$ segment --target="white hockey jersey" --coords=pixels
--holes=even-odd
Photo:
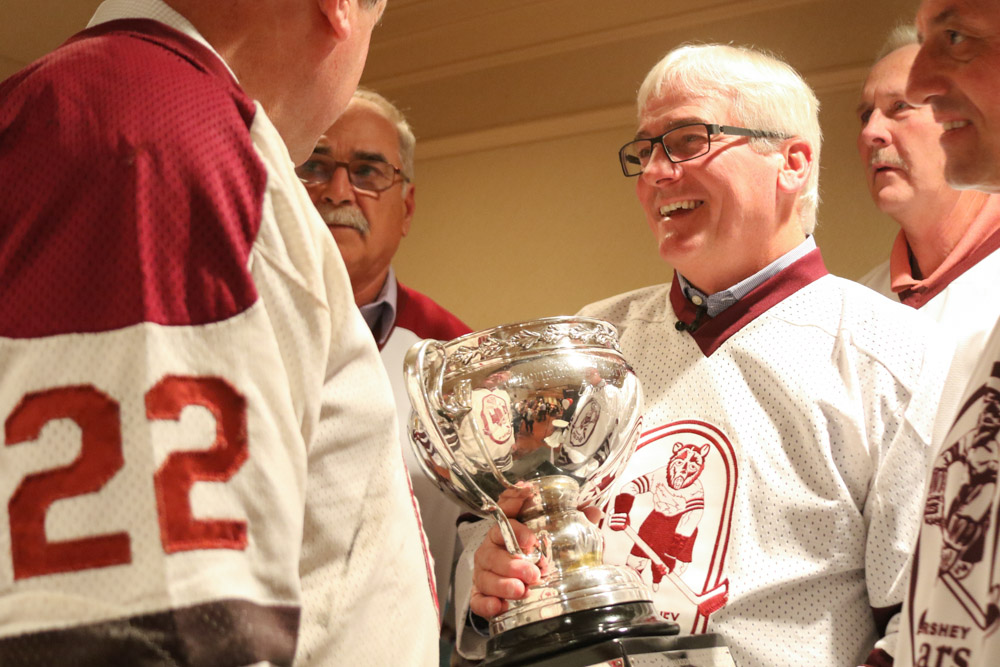
[[[879,639],[873,607],[889,617],[902,600],[909,552],[917,526],[919,500],[914,492],[925,476],[938,397],[949,369],[951,344],[913,310],[891,303],[859,285],[828,275],[816,250],[779,273],[692,334],[674,327],[679,319],[690,324],[696,311],[675,285],[649,287],[586,307],[581,314],[607,319],[619,328],[622,350],[642,381],[645,398],[644,433],[627,469],[612,488],[605,520],[606,562],[631,565],[651,587],[656,608],[664,618],[680,623],[683,633],[720,632],[741,667],[770,667],[781,664],[839,667],[864,663]],[[891,650],[892,623],[889,638],[879,646]]]
[[[436,617],[415,515],[399,450],[389,384],[369,332],[354,305],[347,273],[332,240],[295,175],[287,150],[262,109],[245,95],[222,62],[184,20],[161,2],[131,0],[101,5],[107,19],[137,11],[143,17],[100,23],[0,85],[0,183],[0,218],[0,416],[5,426],[0,461],[0,665],[174,665],[217,667],[249,665],[437,664]],[[57,156],[39,170],[39,157]]]
[[[391,331],[380,351],[381,357],[392,386],[400,429],[399,436],[414,495],[419,503],[421,521],[433,559],[433,567],[436,593],[442,620],[450,595],[450,582],[453,562],[456,557],[457,531],[456,524],[462,510],[460,505],[425,474],[413,451],[410,439],[410,421],[412,411],[404,380],[403,369],[405,355],[412,345],[426,338],[448,341],[471,332],[468,326],[451,313],[425,295],[401,283],[397,283],[397,311]]]
[[[1000,462],[1000,329],[996,329],[985,347],[950,432],[942,442],[931,468],[912,574],[904,604],[895,664],[899,667],[994,667],[1000,663],[1000,485],[998,481]]]

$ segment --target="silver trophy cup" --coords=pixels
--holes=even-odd
[[[491,620],[490,663],[498,665],[551,654],[555,650],[583,646],[617,636],[676,634],[677,626],[658,620],[643,582],[632,569],[603,563],[603,541],[600,531],[576,508],[586,504],[597,504],[622,472],[637,443],[642,399],[639,381],[618,348],[616,329],[606,321],[584,318],[559,317],[506,325],[467,335],[445,343],[427,340],[411,347],[404,363],[407,388],[414,411],[410,438],[425,473],[458,502],[482,517],[491,517],[499,524],[507,550],[540,563],[544,578],[521,600],[511,601],[509,610]],[[540,545],[535,553],[523,555],[499,503],[510,498],[523,502],[515,517],[534,531]]]

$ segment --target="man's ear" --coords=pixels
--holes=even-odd
[[[782,149],[783,164],[778,173],[778,188],[787,192],[797,192],[803,189],[807,184],[810,173],[813,168],[813,151],[811,146],[806,140],[797,137],[786,141]]]
[[[403,202],[404,208],[404,214],[401,228],[401,232],[403,237],[407,236],[415,210],[415,184],[409,183]]]
[[[357,0],[316,0],[320,11],[326,19],[335,38],[339,41],[345,41],[350,37],[353,26],[351,19],[352,7]]]

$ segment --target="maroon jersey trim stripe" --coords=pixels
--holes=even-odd
[[[260,662],[268,662],[279,667],[291,666],[294,658],[299,624],[299,609],[288,606],[264,606],[241,600],[225,600],[179,609],[76,627],[22,635],[0,639],[0,665],[23,666],[72,665],[76,667],[106,667],[110,665],[142,665],[146,667],[239,667]]]
[[[705,356],[709,356],[737,332],[775,305],[828,273],[819,250],[815,249],[754,289],[738,302],[704,324],[691,334]],[[688,325],[695,320],[697,309],[683,294],[676,276],[671,286],[670,295],[671,304],[678,319]]]

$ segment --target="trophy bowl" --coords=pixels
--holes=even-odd
[[[403,366],[412,407],[411,442],[422,469],[446,493],[475,514],[498,522],[508,552],[537,561],[543,579],[490,623],[489,664],[498,665],[552,652],[558,647],[579,646],[617,636],[677,634],[677,626],[657,618],[645,586],[632,569],[603,563],[603,540],[599,530],[577,507],[598,503],[624,468],[638,441],[642,398],[639,380],[619,350],[616,328],[602,320],[574,317],[554,317],[496,327],[444,342],[424,340],[410,348]],[[523,555],[499,503],[508,498],[521,500],[521,509],[514,517],[533,530],[539,541],[535,552]]]

